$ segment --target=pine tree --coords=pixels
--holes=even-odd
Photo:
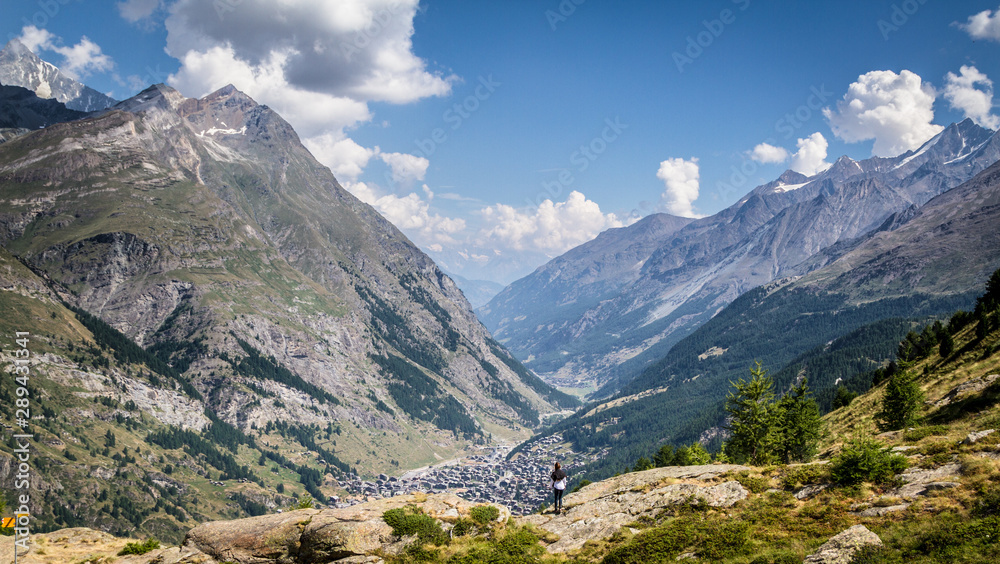
[[[653,464],[645,457],[641,457],[636,463],[632,471],[641,471],[648,470],[653,468]]]
[[[711,461],[711,455],[699,442],[695,441],[691,445],[687,447],[686,464],[684,465],[700,465],[709,464]]]
[[[898,430],[911,426],[916,423],[919,418],[919,410],[924,398],[924,394],[912,374],[905,370],[902,370],[893,375],[887,383],[880,411],[875,415],[880,431]]]
[[[844,385],[840,385],[836,390],[834,399],[832,403],[832,409],[835,410],[849,405],[857,396],[857,394],[848,390]]]
[[[976,339],[982,341],[986,336],[989,330],[988,321],[988,317],[984,309],[977,309],[977,316]]]
[[[940,356],[944,359],[948,358],[954,351],[954,340],[952,336],[949,332],[945,332],[940,342],[939,349]]]
[[[665,467],[674,465],[674,446],[667,444],[661,446],[657,453],[653,457],[653,464],[657,467]]]
[[[774,425],[774,409],[772,404],[774,396],[772,379],[766,375],[766,371],[759,362],[750,370],[752,379],[748,382],[741,378],[731,385],[736,389],[727,395],[725,408],[731,418],[727,428],[731,433],[731,437],[725,446],[727,455],[736,462],[749,462],[756,465],[766,465],[771,459],[775,440]]]
[[[776,405],[777,433],[777,455],[785,463],[810,461],[815,454],[821,430],[821,416],[815,399],[811,398],[807,384],[804,379],[802,384],[793,388],[789,393],[784,395]]]

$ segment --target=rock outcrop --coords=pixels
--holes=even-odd
[[[968,380],[954,387],[940,399],[934,403],[934,406],[939,408],[949,405],[962,397],[981,392],[988,387],[1000,377],[998,374],[994,374]]]
[[[206,523],[188,531],[184,547],[196,549],[220,561],[229,561],[241,564],[269,564],[273,563],[304,564],[339,562],[367,562],[378,553],[397,553],[413,539],[401,539],[392,535],[392,529],[381,519],[384,511],[416,504],[427,514],[448,524],[469,516],[469,510],[477,505],[450,494],[423,495],[416,494],[389,498],[342,509],[307,509],[236,520]],[[510,519],[510,512],[501,506],[500,521]]]
[[[833,537],[820,547],[816,552],[805,559],[804,564],[849,564],[856,553],[864,547],[871,545],[882,546],[882,540],[863,525],[856,525]]]
[[[646,471],[629,473],[589,485],[574,493],[568,494],[564,499],[565,511],[558,515],[549,513],[522,517],[516,519],[559,537],[547,547],[549,552],[560,553],[581,548],[587,540],[605,540],[626,525],[644,517],[652,517],[665,507],[687,503],[699,504],[703,503],[713,507],[729,507],[748,496],[749,492],[736,481],[718,481],[723,474],[748,469],[737,465],[708,465],[702,466],[654,468]]]

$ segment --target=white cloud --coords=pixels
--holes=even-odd
[[[123,18],[131,23],[135,23],[150,17],[160,5],[160,0],[125,0],[117,3],[117,8],[122,18]]]
[[[607,228],[620,227],[626,224],[613,213],[604,214],[598,204],[589,200],[580,192],[572,191],[564,202],[555,203],[547,199],[534,209],[517,209],[509,205],[497,204],[485,208],[481,211],[484,226],[477,235],[477,246],[484,249],[538,250],[549,256],[555,256],[592,239]]]
[[[237,58],[252,68],[273,64],[275,53],[282,54],[280,68],[284,81],[293,88],[364,101],[411,102],[430,96],[448,95],[455,77],[429,72],[424,62],[412,52],[413,19],[418,7],[418,0],[301,0],[277,2],[270,0],[246,0],[236,3],[179,0],[170,7],[170,15],[166,20],[168,52],[183,62],[190,52],[205,53],[214,48],[226,47],[232,50]]]
[[[835,111],[825,107],[823,112],[836,136],[848,142],[857,142],[874,138],[873,154],[877,156],[894,156],[918,147],[943,129],[940,125],[933,124],[933,104],[936,94],[932,85],[922,83],[921,76],[904,69],[898,75],[891,71],[872,71],[860,76],[857,81],[851,84],[842,100],[837,102]]]
[[[69,77],[76,79],[87,76],[94,72],[106,72],[114,68],[114,62],[110,57],[103,53],[101,47],[83,35],[80,42],[72,46],[64,46],[61,38],[44,29],[30,25],[23,28],[19,40],[32,51],[37,53],[41,50],[55,52],[63,57],[62,63],[58,65],[60,70]]]
[[[991,80],[974,66],[968,66],[962,65],[959,76],[950,72],[945,76],[946,82],[943,95],[952,108],[960,110],[968,117],[981,126],[996,130],[1000,125],[1000,117],[992,113],[993,105],[993,84]]]
[[[795,171],[808,176],[812,176],[830,167],[831,163],[826,162],[828,143],[824,136],[819,131],[805,138],[801,138],[797,140],[797,146],[798,150],[792,157],[790,168]]]
[[[995,13],[990,10],[985,10],[969,17],[967,23],[963,24],[958,24],[960,28],[964,30],[974,39],[985,39],[1000,42],[1000,8]]]
[[[54,42],[59,40],[59,38],[47,30],[38,28],[32,25],[22,27],[22,34],[17,39],[31,51],[37,54],[42,49],[50,49]]]
[[[379,148],[364,148],[351,139],[338,134],[327,133],[302,140],[305,145],[319,161],[329,167],[339,181],[343,183],[356,181],[361,174],[371,158],[379,153]]]
[[[752,150],[750,156],[755,161],[764,164],[773,164],[785,162],[790,156],[789,152],[783,148],[774,146],[767,143],[760,143]]]
[[[373,207],[398,228],[405,232],[420,246],[428,248],[442,243],[452,245],[457,244],[454,235],[466,229],[466,222],[460,218],[452,218],[431,212],[429,203],[413,192],[405,196],[390,194],[382,195],[376,187],[363,182],[352,183],[347,181],[343,186],[361,200]],[[425,187],[425,195],[431,190]]]
[[[661,207],[668,213],[684,217],[696,217],[692,205],[699,195],[699,180],[700,176],[697,157],[687,160],[680,158],[672,158],[661,162],[657,175],[665,184],[665,190],[661,197]]]
[[[402,153],[382,153],[380,157],[390,168],[393,182],[405,185],[409,185],[416,181],[423,181],[429,165],[429,160],[423,157]]]

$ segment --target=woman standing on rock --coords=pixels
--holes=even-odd
[[[555,514],[559,514],[562,507],[562,497],[567,484],[567,474],[561,467],[560,462],[555,462],[554,469],[550,476],[552,483],[552,487],[554,494],[554,510]]]

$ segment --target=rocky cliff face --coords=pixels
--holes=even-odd
[[[651,218],[613,234],[620,248],[629,245],[638,252],[627,259],[632,270],[609,284],[592,284],[593,272],[617,271],[620,255],[603,256],[596,244],[586,244],[549,263],[527,278],[517,281],[479,311],[494,334],[538,372],[551,379],[568,378],[605,384],[602,394],[610,394],[664,354],[677,342],[747,290],[790,275],[800,275],[825,264],[811,259],[826,249],[864,236],[890,220],[973,177],[1000,158],[1000,139],[968,120],[951,126],[918,150],[891,159],[875,158],[857,162],[843,156],[828,170],[809,178],[790,171],[777,180],[757,188],[734,205],[718,214],[664,230],[650,229]],[[563,290],[566,296],[555,299],[547,293],[553,288]]]

